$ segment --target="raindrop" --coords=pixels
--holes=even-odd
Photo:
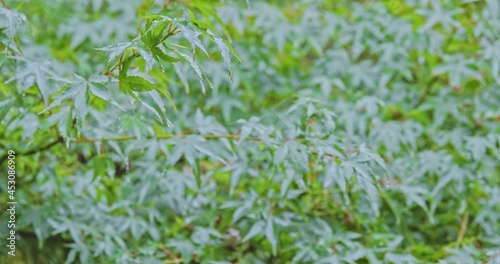
[[[171,128],[174,126],[171,122],[171,121],[167,119],[167,125],[170,129]]]
[[[128,173],[130,169],[129,160],[128,155],[125,160],[126,169],[125,167],[126,173]]]

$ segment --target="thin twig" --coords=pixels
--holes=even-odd
[[[58,137],[56,140],[44,146],[37,148],[32,149],[28,151],[22,153],[18,153],[18,155],[26,156],[38,153],[39,152],[49,149],[54,146],[60,143],[62,143],[64,142],[62,137]],[[7,159],[8,155],[7,153],[0,157],[0,164],[1,164]]]
[[[468,223],[468,219],[469,217],[467,213],[461,220],[460,229],[457,239],[457,243],[456,247],[459,247],[462,242],[467,228]]]
[[[205,139],[228,139],[241,140],[242,138],[239,134],[219,134],[203,135],[187,133],[181,134],[160,134],[152,136],[146,136],[142,138],[147,139],[162,139],[185,138],[191,135],[196,135],[201,137]],[[90,143],[112,141],[127,141],[137,139],[139,138],[136,136],[117,136],[115,137],[93,138],[71,138],[69,142],[80,143]],[[281,139],[286,143],[292,141],[296,141],[300,142],[303,141],[312,140],[305,138],[295,138],[293,139]],[[263,142],[263,140],[258,138],[252,137],[247,137],[243,139],[248,141],[259,142]],[[344,153],[355,153],[360,152],[359,149],[354,149],[350,150],[345,150]],[[341,158],[331,153],[324,153],[324,155],[333,158]],[[313,152],[315,154],[319,154],[314,151]]]
[[[74,138],[70,139],[71,142],[80,143],[92,143],[96,142],[115,141],[127,141],[137,139],[139,139],[135,136],[118,136],[116,137],[94,138]],[[164,139],[181,138],[185,138],[191,134],[161,134],[153,136],[149,136],[143,137],[146,139]],[[221,134],[217,135],[197,135],[207,139],[219,139],[223,138],[240,140],[241,136],[234,134]],[[248,137],[244,139],[251,141],[260,142],[263,140],[256,138]]]
[[[500,252],[496,253],[481,263],[482,264],[488,264],[491,260],[495,259],[495,258],[500,256]]]
[[[159,248],[160,250],[168,255],[172,258],[173,258],[173,262],[167,262],[169,263],[173,263],[177,264],[181,263],[181,261],[178,257],[177,255],[176,255],[170,250],[164,246],[160,245]]]

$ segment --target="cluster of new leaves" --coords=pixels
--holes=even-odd
[[[496,0],[476,1],[461,0],[315,1],[204,1],[156,1],[91,0],[85,1],[32,1],[25,5],[14,1],[0,9],[1,46],[0,67],[0,165],[4,165],[8,148],[17,151],[18,246],[20,263],[255,263],[491,263],[500,261],[500,91],[499,47],[500,7]],[[6,213],[0,213],[0,234],[6,234]],[[2,193],[7,192],[6,182],[0,182]],[[232,57],[245,63],[231,63]]]

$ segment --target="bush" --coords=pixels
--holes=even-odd
[[[436,263],[500,263],[500,51],[500,6],[495,0],[477,1],[454,0],[324,1],[132,1],[128,0],[42,1],[8,1],[0,10],[0,80],[0,151],[2,203],[15,210],[1,210],[0,230],[4,240],[15,231],[15,250],[2,245],[2,263]]]

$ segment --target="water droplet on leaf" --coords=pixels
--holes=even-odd
[[[126,169],[125,167],[126,173],[128,173],[130,169],[129,160],[127,156],[125,161]]]

